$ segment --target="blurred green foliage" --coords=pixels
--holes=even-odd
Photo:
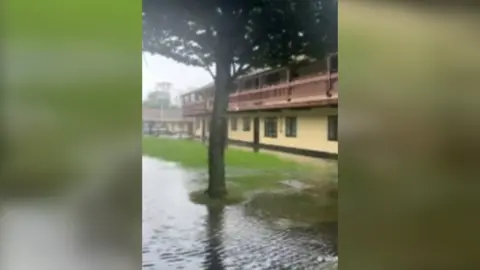
[[[66,2],[54,0],[49,0],[38,2],[21,0],[17,1],[7,1],[4,6],[3,15],[6,20],[7,27],[6,32],[9,38],[14,37],[21,39],[29,39],[33,42],[47,41],[52,42],[56,41],[67,42],[75,40],[80,41],[87,41],[104,44],[109,47],[113,45],[120,49],[131,49],[139,53],[138,49],[141,48],[141,2],[133,3],[127,0],[111,1],[74,1]]]
[[[110,152],[109,145],[115,145],[111,148],[140,155],[141,143],[139,139],[135,144],[135,138],[140,136],[141,124],[141,2],[121,1],[75,1],[71,2],[53,1],[29,2],[23,1],[6,1],[2,16],[5,20],[4,55],[5,92],[2,107],[6,122],[7,157],[0,182],[2,192],[12,196],[37,193],[45,195],[71,181],[81,179],[85,176],[85,164],[94,157]],[[116,141],[131,137],[133,144],[116,145]],[[140,176],[140,166],[136,170]]]
[[[474,11],[455,8],[430,8],[426,5],[404,4],[398,3],[394,5],[356,1],[342,1],[340,5],[340,68],[341,78],[340,135],[339,187],[340,269],[478,269],[480,265],[476,259],[480,245],[480,239],[476,231],[480,223],[480,199],[476,157],[479,149],[480,127],[476,124],[479,111],[480,92],[474,90],[478,87],[480,64],[478,26],[480,22]]]
[[[130,233],[126,238],[135,235],[132,256],[137,256],[136,266],[141,262],[141,164],[140,160],[141,152],[141,1],[42,1],[38,2],[8,0],[2,4],[2,50],[3,56],[1,114],[6,123],[0,130],[6,147],[0,173],[0,194],[3,199],[15,199],[35,197],[65,196],[73,192],[96,189],[105,195],[100,195],[125,216],[126,222],[116,225],[130,228]]]

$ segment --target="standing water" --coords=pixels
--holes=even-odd
[[[251,213],[261,212],[261,209],[255,210],[245,204],[223,207],[209,207],[192,203],[189,199],[189,183],[199,177],[197,173],[185,170],[175,164],[148,157],[143,157],[143,269],[183,269],[190,270],[206,269],[210,270],[257,269],[336,269],[336,223],[325,224],[314,229],[304,228],[292,228],[287,220],[279,220],[273,221],[265,215],[256,215]]]

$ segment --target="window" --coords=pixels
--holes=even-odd
[[[249,131],[251,130],[250,123],[251,122],[250,117],[244,117],[243,120],[243,126],[242,130],[245,131]]]
[[[285,122],[285,136],[288,137],[296,137],[297,135],[297,118],[295,117],[286,117]]]
[[[277,118],[275,117],[266,117],[264,121],[264,135],[265,137],[276,138],[277,136]]]
[[[338,141],[338,115],[333,115],[335,116],[328,116],[328,140],[331,141]]]
[[[237,118],[233,117],[231,119],[231,129],[232,131],[236,131],[237,129]]]

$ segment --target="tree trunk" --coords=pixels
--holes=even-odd
[[[223,132],[224,137],[223,146],[226,150],[228,146],[228,114],[227,117],[224,118],[224,121],[222,121],[224,133]],[[227,102],[227,108],[228,106],[228,100]]]
[[[229,61],[223,61],[221,59],[216,63],[215,95],[212,116],[210,126],[210,132],[208,149],[209,175],[208,189],[207,192],[210,198],[221,198],[225,196],[227,192],[225,178],[225,165],[224,156],[226,140],[226,125],[227,121],[226,114],[228,103],[228,90],[230,83],[231,85],[230,65]]]

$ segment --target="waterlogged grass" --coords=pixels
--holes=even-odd
[[[246,206],[247,212],[252,215],[259,216],[266,220],[276,221],[281,220],[289,220],[301,224],[308,224],[308,226],[315,224],[322,224],[326,222],[336,222],[338,218],[338,194],[337,183],[330,181],[321,185],[297,192],[293,191],[275,192],[268,192],[253,197]]]
[[[225,197],[220,199],[213,199],[208,196],[208,194],[206,194],[205,190],[198,190],[190,193],[189,196],[191,201],[197,204],[208,205],[212,206],[217,205],[230,205],[237,204],[245,200],[246,199],[245,195],[241,190],[233,188],[234,189],[230,189]]]
[[[331,182],[332,172],[328,167],[317,168],[310,164],[303,164],[293,161],[280,158],[272,154],[266,153],[255,153],[247,149],[230,148],[226,150],[227,186],[228,194],[223,200],[211,200],[204,192],[207,182],[207,176],[205,175],[197,181],[194,191],[190,194],[190,198],[193,202],[201,204],[224,204],[228,205],[237,203],[242,201],[252,192],[270,191],[289,188],[281,181],[292,179],[303,182],[313,187],[313,190],[318,190],[318,183],[324,182],[323,179],[328,180],[327,182]],[[143,137],[143,153],[148,156],[157,157],[169,161],[176,162],[187,168],[204,170],[208,167],[207,158],[208,147],[200,142],[196,141],[164,138],[152,137]],[[198,188],[203,186],[203,190]]]

